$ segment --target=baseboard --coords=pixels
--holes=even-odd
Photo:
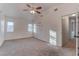
[[[42,40],[38,38],[34,37],[34,38],[44,42],[49,43],[49,42]]]
[[[29,36],[27,37],[21,37],[9,39],[5,39],[8,40],[13,40],[20,39],[31,38],[33,36]]]

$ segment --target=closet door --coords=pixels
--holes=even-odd
[[[76,23],[76,55],[78,55],[79,57],[79,13],[77,13],[77,17],[75,18],[77,18]]]
[[[1,26],[2,28],[2,24],[1,15],[0,17],[0,39],[2,39],[2,29]]]

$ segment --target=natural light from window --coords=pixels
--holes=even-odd
[[[55,45],[56,45],[56,31],[54,31],[50,30],[49,33],[50,36],[49,39],[50,44]]]
[[[38,32],[37,31],[37,27],[35,23],[34,25],[34,33]]]
[[[4,32],[4,24],[5,24],[4,20],[1,20],[1,32]]]
[[[7,32],[14,32],[14,22],[10,21],[8,21],[7,24]]]
[[[32,32],[36,33],[38,31],[36,30],[37,28],[36,24],[28,24],[28,32]]]
[[[28,32],[32,32],[33,31],[32,28],[32,24],[28,24]]]

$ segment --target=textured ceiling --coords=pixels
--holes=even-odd
[[[5,14],[9,16],[20,16],[18,17],[22,16],[23,17],[30,14],[28,11],[26,12],[23,11],[23,9],[27,9],[27,8],[26,4],[28,3],[5,3],[4,4],[0,4],[0,11],[1,11]],[[61,3],[29,3],[30,4],[34,6],[42,6],[43,7],[42,12],[45,11],[54,6],[61,5]]]
[[[57,5],[62,5],[59,3],[28,3],[34,6],[42,6],[43,7],[43,11],[45,11],[49,9],[49,8]],[[17,3],[17,7],[21,12],[23,9],[27,9],[26,3],[19,3],[18,5]]]

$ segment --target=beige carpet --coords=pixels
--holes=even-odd
[[[63,48],[57,47],[50,45],[47,43],[37,39],[33,38],[30,38],[26,39],[21,39],[13,40],[9,40],[5,41],[2,47],[0,47],[0,56],[65,56],[63,55],[68,56],[75,56],[75,49],[67,48]]]

